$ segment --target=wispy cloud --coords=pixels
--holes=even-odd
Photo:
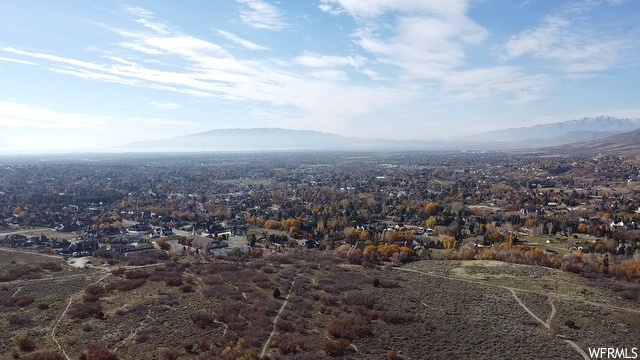
[[[255,43],[246,39],[240,37],[230,32],[218,29],[214,30],[222,37],[230,41],[235,44],[239,45],[249,50],[268,50],[268,48]]]
[[[182,108],[182,105],[177,103],[171,102],[167,102],[151,101],[149,104],[159,109],[168,110],[174,110]]]
[[[331,69],[336,66],[350,66],[373,77],[377,75],[376,71],[356,68],[365,63],[365,58],[357,56],[339,57],[305,54],[295,60],[242,60],[235,57],[222,45],[173,30],[170,26],[160,29],[149,19],[149,27],[137,22],[142,29],[131,30],[111,29],[122,38],[115,43],[116,47],[102,50],[108,55],[99,56],[99,60],[91,61],[8,47],[0,49],[6,53],[41,61],[43,67],[55,72],[69,75],[92,81],[107,82],[186,94],[197,97],[242,103],[258,103],[252,110],[272,112],[292,127],[316,128],[331,122],[336,126],[351,119],[371,113],[388,106],[396,106],[416,99],[419,94],[414,86],[406,84],[374,85],[346,81],[352,76],[346,71]],[[152,20],[154,15],[137,8],[125,10],[133,15],[133,21],[141,14]],[[315,71],[297,71],[292,65],[315,67]],[[286,108],[287,119],[277,112]]]
[[[18,59],[2,57],[0,57],[0,61],[17,63],[27,65],[37,65],[37,63],[32,62]]]
[[[236,0],[240,5],[240,10],[239,17],[246,24],[259,29],[276,31],[285,29],[289,26],[280,10],[275,6],[264,0]]]
[[[580,78],[609,69],[619,63],[625,50],[634,41],[628,34],[612,33],[608,31],[599,31],[592,26],[583,26],[585,23],[591,25],[591,17],[595,15],[595,11],[604,6],[620,5],[624,1],[610,0],[584,0],[572,2],[560,8],[556,12],[545,17],[539,25],[511,37],[502,49],[502,59],[507,60],[527,56],[552,61],[567,77]]]
[[[101,119],[94,118],[81,114],[59,113],[48,109],[33,107],[28,105],[9,102],[0,102],[0,126],[5,127],[33,128],[48,129],[55,128],[74,129],[95,127],[103,124]]]
[[[352,36],[355,42],[361,49],[374,56],[376,62],[394,66],[402,70],[402,74],[414,79],[421,79],[438,83],[451,99],[472,101],[497,96],[511,97],[511,102],[523,102],[525,98],[530,101],[540,98],[545,82],[540,80],[544,77],[538,74],[529,75],[523,69],[500,67],[479,68],[472,71],[461,71],[466,59],[465,48],[482,44],[488,36],[488,31],[468,16],[468,0],[436,1],[403,0],[321,0],[320,10],[337,14],[345,14],[354,18],[359,25]],[[323,59],[304,59],[308,62],[321,63]],[[347,61],[347,59],[339,59],[330,58],[323,61]]]
[[[327,68],[343,66],[350,66],[357,67],[365,63],[366,59],[360,56],[336,56],[312,54],[306,54],[294,58],[294,62],[305,67],[318,68]]]

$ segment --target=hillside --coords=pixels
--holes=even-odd
[[[634,130],[640,128],[640,119],[624,119],[607,116],[597,116],[599,117],[585,118],[546,124],[542,124],[528,127],[512,128],[487,132],[468,137],[469,140],[482,141],[504,141],[515,142],[519,141],[530,142],[539,139],[556,139],[555,145],[578,141],[603,138],[612,134]],[[537,145],[543,146],[552,144],[543,142]]]
[[[638,312],[635,300],[621,299],[614,291],[597,288],[576,275],[553,269],[488,261],[423,261],[396,267],[387,266],[370,269],[345,263],[343,259],[328,252],[285,251],[239,261],[223,261],[184,254],[152,264],[138,265],[140,255],[111,266],[70,267],[65,261],[46,255],[0,249],[0,270],[16,276],[28,272],[28,277],[3,282],[0,294],[0,320],[6,335],[0,337],[0,358],[5,359],[63,359],[60,352],[74,359],[91,352],[103,355],[104,359],[325,359],[339,358],[368,359],[481,359],[578,358],[574,345],[586,349],[593,344],[632,344],[637,338]]]
[[[566,145],[552,149],[562,152],[577,153],[608,153],[612,154],[623,153],[640,153],[640,129],[632,131],[614,135],[598,140],[594,141],[580,142]]]

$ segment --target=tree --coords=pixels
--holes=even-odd
[[[426,213],[430,215],[434,215],[438,213],[440,206],[439,204],[434,202],[431,202],[427,204],[425,208]]]
[[[587,224],[585,223],[580,223],[577,228],[577,232],[582,233],[587,233]]]
[[[434,217],[432,216],[428,218],[425,223],[426,227],[432,229],[436,226],[437,222],[437,219]]]
[[[456,240],[455,237],[446,235],[442,235],[441,237],[440,235],[440,240],[441,240],[443,244],[445,249],[454,249]]]
[[[268,220],[264,223],[264,227],[267,229],[269,229],[276,230],[281,228],[281,224],[279,221],[273,220]]]

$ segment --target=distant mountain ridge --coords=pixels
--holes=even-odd
[[[122,149],[137,151],[248,151],[281,150],[437,150],[449,151],[456,150],[494,150],[527,149],[556,146],[585,141],[594,141],[630,130],[640,129],[640,119],[621,119],[608,116],[593,117],[556,123],[537,125],[529,127],[499,130],[482,133],[457,140],[441,141],[373,139],[346,136],[311,130],[295,130],[275,128],[229,129],[211,130],[193,134],[164,139],[134,142],[120,147]]]
[[[571,153],[590,153],[623,154],[630,154],[628,153],[640,154],[640,129],[632,131],[614,135],[595,141],[581,142],[565,145],[558,147],[551,148],[549,149],[556,152]]]
[[[630,131],[640,128],[640,118],[619,118],[602,115],[603,116],[592,117],[553,123],[535,125],[529,127],[513,128],[491,131],[471,136],[465,138],[466,140],[483,141],[501,141],[514,142],[528,140],[558,138],[563,136],[567,138],[567,143],[576,141],[603,138],[612,134]]]
[[[132,149],[141,148],[151,149],[158,148],[179,148],[199,150],[214,149],[241,150],[267,150],[290,149],[314,149],[323,150],[331,148],[340,148],[347,147],[350,142],[359,142],[365,139],[350,138],[339,135],[310,130],[295,130],[276,128],[253,128],[249,129],[219,129],[165,139],[134,142],[123,146]]]

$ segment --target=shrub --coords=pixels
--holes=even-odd
[[[369,325],[369,321],[365,317],[354,315],[344,315],[339,318],[332,320],[328,325],[327,332],[335,338],[342,338],[350,340],[353,340],[359,337],[363,337],[373,335]]]
[[[7,299],[5,302],[5,306],[9,306],[26,307],[34,302],[34,298],[27,296],[18,296]]]
[[[176,360],[178,359],[180,355],[179,351],[174,348],[161,348],[160,347],[159,352],[160,359],[167,360]]]
[[[376,288],[380,286],[380,280],[377,278],[376,277],[373,281],[373,287],[377,287]]]
[[[283,320],[280,320],[277,324],[276,326],[278,330],[279,331],[287,333],[293,333],[295,330],[295,325],[291,322]]]
[[[27,360],[64,360],[64,357],[57,351],[45,350],[43,351],[38,351],[31,354],[30,354],[23,359]]]
[[[183,341],[180,345],[187,353],[191,353],[193,350],[194,344],[191,342],[187,341]]]
[[[329,356],[333,357],[337,357],[345,355],[348,351],[349,346],[351,341],[342,338],[335,342],[329,341],[325,343],[325,351]]]
[[[280,292],[279,288],[274,288],[273,291],[272,296],[273,294],[273,298],[279,298],[281,296],[281,292]]]
[[[58,272],[63,270],[63,268],[61,264],[56,262],[44,262],[46,263],[42,263],[41,266],[42,269],[54,272]]]
[[[87,294],[98,296],[98,297],[105,294],[106,292],[105,288],[103,286],[99,285],[95,284],[97,285],[92,285],[86,288],[85,288],[84,292]]]
[[[146,278],[137,278],[139,279],[125,280],[121,280],[111,283],[106,286],[106,289],[110,291],[116,290],[122,292],[129,291],[138,288],[142,286],[146,283]]]
[[[121,277],[126,273],[126,269],[122,268],[119,268],[111,271],[112,275],[116,276]]]
[[[290,354],[295,353],[298,351],[298,347],[294,344],[290,342],[286,341],[280,341],[277,346],[282,355],[286,355]]]
[[[385,323],[390,324],[400,324],[409,323],[415,320],[415,315],[413,315],[396,311],[389,311],[382,314],[381,318]]]
[[[130,270],[132,271],[128,271],[123,275],[128,279],[140,279],[144,278],[144,279],[148,278],[151,274],[149,272],[142,270]]]
[[[85,319],[91,317],[95,317],[99,319],[103,318],[102,306],[99,300],[94,302],[75,303],[69,311],[70,317],[80,319]]]
[[[114,353],[108,349],[104,347],[94,345],[90,345],[87,351],[82,354],[79,359],[82,360],[120,360],[120,358]]]
[[[165,279],[165,284],[168,286],[179,286],[183,284],[182,278],[178,276],[179,277],[170,277]]]
[[[214,323],[214,316],[208,312],[204,311],[198,311],[191,314],[190,317],[193,323],[199,327],[203,329],[204,329],[210,326]]]
[[[362,306],[371,310],[375,304],[375,297],[370,294],[363,292],[353,292],[346,295],[342,300],[344,304],[354,306]]]
[[[23,333],[17,335],[15,340],[15,344],[21,351],[28,352],[35,350],[36,347],[35,344],[27,334]]]
[[[15,327],[22,327],[22,328],[30,326],[32,323],[32,317],[26,314],[13,314],[15,315],[11,315],[7,318],[7,322],[8,322],[10,326]]]
[[[193,289],[191,285],[187,284],[183,284],[179,287],[182,292],[187,293],[193,292]]]

